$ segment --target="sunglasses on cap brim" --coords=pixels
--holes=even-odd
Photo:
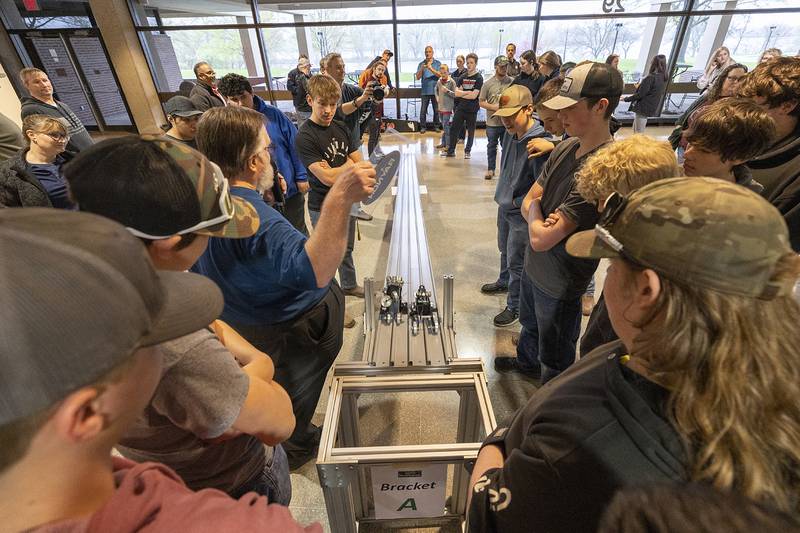
[[[222,183],[218,196],[218,203],[219,215],[199,223],[189,228],[168,235],[158,236],[151,235],[130,227],[125,228],[136,237],[152,240],[160,240],[169,238],[175,235],[183,235],[197,232],[204,229],[220,225],[229,221],[233,218],[235,213],[232,199],[229,190],[229,182],[220,172],[218,176]]]
[[[614,237],[609,230],[608,226],[612,225],[619,217],[627,205],[629,199],[618,193],[614,192],[606,198],[603,204],[603,209],[599,220],[594,229],[596,234],[599,239],[617,253],[623,255],[623,247],[621,242]]]

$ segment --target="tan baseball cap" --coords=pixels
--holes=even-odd
[[[494,114],[495,117],[511,116],[518,112],[523,107],[533,104],[533,98],[529,89],[523,85],[515,84],[510,86],[503,91],[499,100],[499,104],[500,108]]]

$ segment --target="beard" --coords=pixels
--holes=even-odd
[[[262,194],[266,191],[271,190],[274,184],[275,177],[271,165],[266,167],[260,176],[259,176],[256,188],[258,192]]]

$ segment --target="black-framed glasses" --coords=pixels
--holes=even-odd
[[[70,136],[67,134],[48,132],[49,133],[44,133],[53,140],[57,142],[62,142],[66,143],[70,141]]]

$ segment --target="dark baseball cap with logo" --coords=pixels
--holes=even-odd
[[[198,109],[189,97],[178,95],[169,99],[165,104],[165,111],[167,115],[176,115],[184,118],[203,114],[203,111]]]
[[[545,107],[555,110],[565,109],[574,105],[584,98],[612,98],[621,96],[624,84],[620,71],[604,63],[588,62],[573,68],[565,78],[558,95],[544,102]]]
[[[153,240],[191,233],[216,237],[239,238],[252,236],[259,228],[259,217],[253,205],[241,198],[230,194],[228,181],[218,166],[198,151],[163,136],[144,135],[108,139],[80,152],[65,168],[65,175],[70,185],[71,194],[82,210],[106,216],[121,223],[137,236]]]
[[[763,299],[792,294],[794,280],[776,281],[776,266],[785,255],[793,253],[785,220],[778,210],[761,196],[740,185],[715,178],[682,177],[660,180],[639,189],[626,198],[614,194],[609,197],[595,229],[576,233],[567,240],[566,249],[572,256],[587,258],[621,257],[654,270],[675,281],[724,293]]]
[[[91,384],[131,357],[136,350],[180,337],[203,328],[217,318],[223,307],[223,296],[212,280],[196,274],[155,270],[141,241],[116,222],[93,214],[48,208],[1,209],[0,212],[0,294],[0,426],[31,416],[56,403],[75,390]]]

